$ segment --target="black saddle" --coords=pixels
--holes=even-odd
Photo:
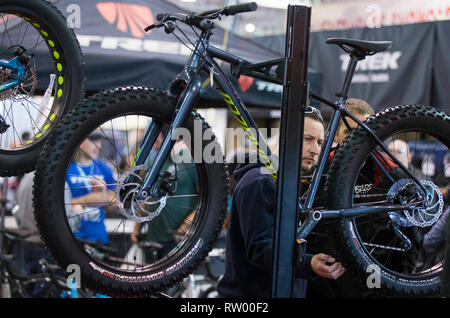
[[[348,53],[356,55],[359,58],[363,59],[365,56],[374,54],[385,50],[392,45],[392,41],[368,41],[352,39],[342,38],[330,38],[326,40],[326,43],[331,44],[335,44],[339,46]]]

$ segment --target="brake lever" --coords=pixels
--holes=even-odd
[[[155,28],[158,28],[164,26],[164,24],[162,23],[156,23],[158,24],[153,24],[148,26],[144,28],[144,31],[147,32]]]
[[[165,27],[164,28],[165,32],[169,34],[175,31],[175,23],[172,21],[167,21],[159,23],[150,25],[144,28],[144,31],[147,32],[155,28]]]
[[[175,22],[171,21],[168,21],[164,23],[164,27],[165,27],[164,29],[167,34],[169,34],[175,31]]]

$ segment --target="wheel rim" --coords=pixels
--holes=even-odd
[[[191,155],[187,161],[186,152],[190,153],[184,140],[177,141],[171,153],[171,158],[165,163],[162,172],[169,172],[177,177],[177,181],[167,185],[160,180],[161,189],[170,189],[175,193],[167,195],[167,203],[157,216],[142,222],[141,239],[138,245],[141,250],[133,257],[131,234],[137,221],[142,221],[143,214],[137,214],[137,218],[131,218],[127,206],[123,207],[123,197],[117,189],[129,189],[123,181],[127,174],[146,171],[157,152],[152,150],[148,165],[135,166],[134,161],[144,130],[154,118],[143,113],[135,113],[116,117],[98,125],[94,133],[101,142],[85,138],[75,151],[66,173],[66,182],[65,191],[71,191],[72,198],[65,198],[67,221],[73,235],[73,239],[80,242],[85,254],[97,265],[120,275],[141,275],[161,271],[173,265],[198,242],[198,230],[205,220],[204,210],[205,186],[200,180],[204,180],[205,171],[200,164],[194,164]],[[105,169],[104,165],[97,163],[96,156],[105,162],[111,169],[114,181],[104,182],[111,192],[107,200],[98,203],[92,198],[91,204],[85,206],[93,206],[94,202],[105,205],[99,213],[95,214],[96,208],[85,210],[78,214],[72,213],[77,202],[72,200],[80,195],[75,188],[88,186],[74,180],[69,183],[69,178],[78,178],[81,174],[79,168],[84,171],[83,178],[95,183],[109,179],[99,180],[99,170]],[[89,214],[105,220],[108,231],[108,241],[97,245],[86,241],[95,241],[99,237],[91,236],[85,224],[80,223]],[[85,166],[80,162],[80,154],[94,160],[93,165]],[[153,210],[140,202],[150,214],[161,206],[161,201],[153,200],[159,202],[153,205]],[[106,206],[110,210],[115,210],[115,214],[105,218]],[[90,144],[93,148],[89,151],[85,143]],[[180,151],[182,151],[183,157],[180,163]]]
[[[47,136],[62,113],[63,107],[68,99],[69,89],[68,67],[65,54],[60,43],[54,33],[45,23],[38,18],[20,10],[3,10],[0,14],[0,60],[7,62],[18,56],[17,50],[22,49],[24,54],[19,55],[28,57],[21,65],[25,74],[25,79],[15,86],[2,92],[0,96],[0,114],[9,128],[0,135],[0,153],[15,152],[33,148]],[[0,84],[11,83],[11,69],[0,66]],[[49,98],[44,99],[43,95],[48,88],[52,89]],[[50,74],[54,74],[52,81]]]

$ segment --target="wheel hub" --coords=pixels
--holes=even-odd
[[[409,227],[414,226],[425,227],[430,226],[437,222],[442,213],[444,204],[443,197],[438,186],[437,186],[431,181],[425,180],[421,180],[422,185],[426,188],[427,192],[425,195],[417,184],[412,179],[401,179],[392,185],[388,193],[387,200],[387,204],[399,204],[406,205],[416,203],[422,203],[412,210],[406,210],[393,212],[389,212],[389,215],[395,224],[404,227]]]
[[[37,79],[35,69],[31,65],[30,60],[32,59],[32,55],[28,54],[25,48],[21,46],[11,46],[14,58],[17,58],[16,64],[15,62],[12,68],[6,67],[0,67],[0,84],[5,84],[18,79],[19,79],[21,83],[0,93],[0,101],[11,99],[18,94],[25,94],[31,96],[33,95],[37,84]],[[10,61],[6,60],[1,60],[4,62],[12,62],[14,59]]]
[[[116,203],[119,208],[121,214],[131,220],[139,222],[148,222],[160,214],[165,207],[168,194],[159,191],[157,195],[148,195],[145,199],[141,200],[138,195],[140,187],[143,181],[142,177],[138,173],[143,170],[147,171],[149,166],[143,165],[139,166],[135,166],[129,169],[120,179],[116,188]]]

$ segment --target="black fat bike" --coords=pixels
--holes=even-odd
[[[157,14],[157,22],[146,29],[163,27],[167,33],[184,32],[177,24],[184,23],[197,33],[196,42],[190,42],[192,52],[182,72],[173,82],[168,92],[144,87],[121,87],[105,91],[87,99],[60,122],[46,144],[37,168],[34,191],[36,219],[44,241],[62,267],[74,263],[80,266],[84,283],[101,292],[113,295],[143,295],[166,289],[189,275],[207,256],[220,232],[227,212],[228,178],[221,147],[205,120],[193,109],[206,86],[215,86],[258,151],[260,159],[276,179],[277,173],[272,156],[261,133],[217,60],[230,64],[235,75],[257,65],[208,44],[218,17],[256,10],[256,5],[252,2],[197,14]],[[430,175],[433,154],[438,150],[448,153],[450,142],[450,116],[434,108],[420,105],[404,105],[388,108],[362,122],[344,109],[348,89],[357,63],[365,57],[387,49],[392,43],[333,38],[326,41],[341,47],[351,56],[346,77],[336,103],[311,93],[311,97],[334,109],[314,175],[306,195],[302,197],[297,235],[298,242],[304,242],[313,228],[323,219],[333,219],[343,261],[364,280],[368,274],[367,269],[375,268],[378,272],[381,290],[402,294],[428,295],[438,291],[443,264],[443,247],[436,247],[429,242],[433,229],[443,214],[446,186]],[[111,240],[119,239],[131,246],[130,233],[141,233],[148,241],[161,243],[158,255],[133,257],[129,266],[115,267],[88,253],[77,238],[94,231],[93,219],[102,221],[108,213],[121,219],[110,230]],[[343,120],[348,125],[347,118],[359,123],[335,154],[328,172],[324,191],[318,191],[339,121]],[[397,139],[406,143],[408,154],[422,155],[420,162],[402,163],[397,150],[389,147]],[[318,209],[315,198],[322,193],[326,194],[326,204]]]

